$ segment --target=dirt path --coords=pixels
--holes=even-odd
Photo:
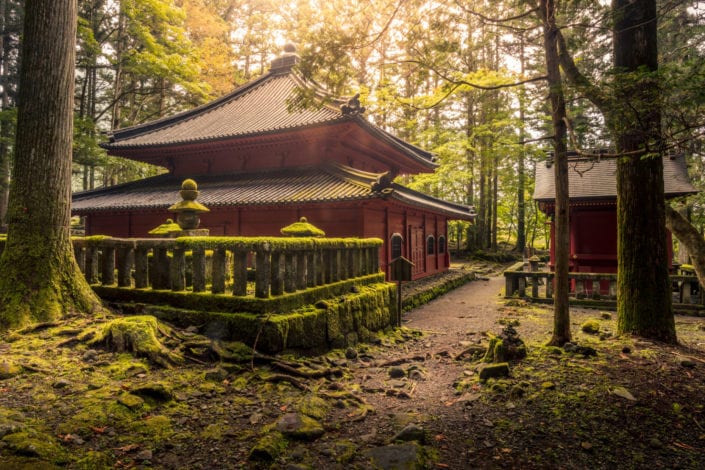
[[[456,343],[461,340],[465,340],[469,331],[479,332],[484,331],[494,326],[497,318],[497,307],[502,299],[500,296],[504,281],[503,277],[493,277],[488,280],[480,280],[469,283],[444,295],[433,301],[406,314],[404,318],[404,325],[412,328],[419,329],[430,334],[432,343],[448,344],[452,342]]]

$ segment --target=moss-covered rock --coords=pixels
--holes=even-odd
[[[13,377],[19,375],[22,371],[22,367],[6,360],[2,360],[4,361],[0,361],[0,380],[5,380]]]
[[[69,462],[69,457],[67,453],[51,435],[46,434],[27,429],[19,432],[9,434],[3,437],[2,441],[10,452],[20,456],[33,457],[55,464],[63,464]]]
[[[280,432],[273,431],[266,434],[262,437],[259,440],[250,451],[249,456],[249,460],[267,462],[271,462],[278,458],[286,449],[288,445],[288,441],[283,436]]]
[[[594,335],[599,334],[600,330],[600,324],[599,320],[595,319],[587,319],[581,326],[581,330],[585,333]]]
[[[118,403],[123,405],[132,410],[136,410],[141,408],[145,402],[141,397],[128,393],[122,393],[118,398]]]
[[[485,381],[491,378],[496,378],[507,377],[510,371],[508,362],[504,362],[502,363],[488,364],[482,367],[479,372],[479,377],[481,381]]]
[[[287,413],[280,418],[276,424],[276,429],[285,436],[294,439],[308,441],[312,441],[322,436],[326,432],[318,421],[305,415],[298,413]]]

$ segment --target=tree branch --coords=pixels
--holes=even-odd
[[[597,86],[592,83],[580,72],[568,50],[567,45],[560,29],[556,29],[556,34],[559,53],[559,61],[562,68],[568,81],[574,86],[606,116],[609,102],[603,91]]]

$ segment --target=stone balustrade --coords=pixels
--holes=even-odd
[[[202,292],[217,294],[229,293],[235,296],[253,295],[257,298],[268,298],[380,272],[378,251],[383,241],[375,239],[300,239],[256,237],[252,238],[232,237],[185,237],[173,239],[124,239],[99,237],[74,238],[74,248],[77,261],[89,283],[126,288]],[[254,284],[254,290],[247,291]]]
[[[202,292],[217,294],[229,293],[235,296],[252,296],[263,299],[379,273],[379,249],[383,243],[380,239],[244,237],[185,237],[173,239],[126,239],[101,236],[73,237],[74,252],[79,266],[91,285],[112,286],[123,288]],[[5,239],[0,237],[0,254],[4,248]]]
[[[514,265],[504,272],[505,280],[505,297],[519,297],[534,300],[544,300],[553,298],[554,281],[555,273],[546,271],[532,271],[521,262]],[[577,300],[588,300],[592,302],[603,302],[607,304],[616,300],[617,284],[617,273],[593,273],[571,272],[568,275],[570,288],[569,293],[570,297]],[[705,304],[703,296],[705,292],[699,284],[696,276],[678,275],[670,275],[674,294],[674,303],[697,306]]]

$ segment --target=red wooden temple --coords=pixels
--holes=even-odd
[[[616,164],[616,159],[606,159],[599,161],[590,161],[569,158],[569,215],[570,233],[569,270],[573,272],[617,273]],[[537,165],[534,198],[539,203],[539,209],[550,217],[550,266],[554,266],[555,256],[555,228],[553,218],[555,211],[555,186],[554,169],[550,162]],[[664,194],[667,199],[697,193],[689,178],[684,155],[664,157]],[[669,231],[668,236],[669,254],[671,247],[671,236]]]
[[[432,154],[399,139],[371,123],[363,116],[364,110],[356,98],[346,102],[322,96],[321,91],[302,79],[293,68],[299,58],[290,46],[284,55],[274,60],[268,73],[240,87],[228,95],[194,109],[145,124],[114,131],[105,147],[109,154],[165,167],[168,173],[130,183],[74,194],[72,212],[85,218],[86,235],[103,234],[119,237],[141,237],[173,215],[166,209],[179,200],[181,181],[192,177],[198,184],[199,200],[211,210],[201,215],[201,227],[209,229],[211,235],[252,236],[279,236],[281,228],[304,217],[331,237],[379,237],[385,242],[379,256],[383,268],[393,259],[403,255],[414,263],[413,277],[417,278],[448,269],[448,220],[474,220],[474,208],[441,200],[407,188],[392,181],[399,175],[433,171],[436,166]],[[315,108],[294,106],[302,89],[315,92],[323,104]]]

